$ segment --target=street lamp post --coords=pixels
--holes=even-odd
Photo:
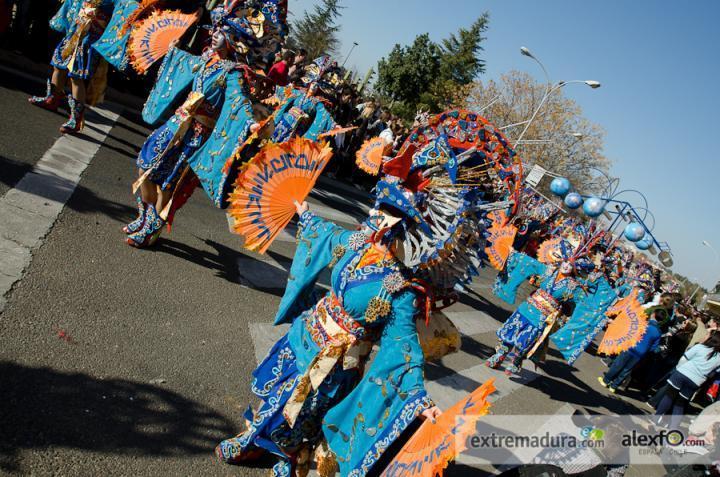
[[[716,262],[720,262],[720,253],[706,240],[702,240],[702,245],[706,246],[712,250],[716,257]],[[713,289],[714,291],[717,287],[716,288],[717,283],[713,285]]]
[[[515,142],[521,141],[523,137],[549,97],[556,91],[569,84],[578,83],[584,83],[593,89],[597,89],[602,85],[598,82],[593,80],[572,80],[570,81],[562,81],[548,90],[541,100],[538,106],[531,117],[528,121],[523,130]]]
[[[353,45],[348,53],[345,58],[342,64],[342,67],[344,67],[347,61],[355,48],[356,47],[359,45],[357,42],[353,42]]]
[[[582,80],[560,81],[556,86],[551,86],[550,76],[541,61],[531,53],[529,49],[523,46],[520,50],[522,55],[529,57],[538,63],[545,74],[547,83],[546,91],[538,106],[526,124],[523,130],[515,142],[521,141],[523,137],[551,94],[563,87],[569,84],[576,83],[584,83],[593,89],[597,89],[601,86],[600,82],[593,80]]]

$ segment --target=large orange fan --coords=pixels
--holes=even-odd
[[[561,245],[562,241],[562,237],[555,237],[544,241],[538,248],[537,253],[538,261],[545,264],[552,264],[561,262],[563,258]]]
[[[434,477],[442,474],[447,465],[451,461],[466,448],[465,442],[468,436],[475,432],[477,421],[488,412],[490,405],[487,401],[487,396],[496,390],[492,379],[483,384],[469,395],[441,414],[434,424],[430,419],[425,421],[402,448],[394,459],[383,472],[382,477]]]
[[[498,223],[493,224],[488,230],[489,234],[488,241],[490,244],[485,250],[491,265],[498,270],[503,270],[505,264],[513,249],[513,245],[517,232],[517,228],[510,224],[503,226]]]
[[[488,217],[491,221],[491,227],[500,226],[504,225],[507,221],[507,215],[505,211],[499,210],[495,210],[497,211],[492,211],[488,213]]]
[[[377,137],[366,140],[356,154],[356,163],[359,168],[370,175],[377,175],[379,172],[382,165],[382,161],[389,147],[389,146],[382,137]]]
[[[336,128],[326,132],[318,135],[318,138],[324,138],[337,135],[346,133],[354,130],[358,128],[357,126],[353,126],[349,127],[341,128]]]
[[[185,14],[179,11],[155,11],[147,18],[143,20],[132,30],[128,44],[128,50],[129,60],[134,69],[141,74],[146,73],[150,66],[167,53],[172,42],[179,39],[191,25],[199,19],[199,12],[191,14]]]
[[[294,202],[303,202],[312,189],[318,177],[332,156],[331,148],[325,143],[321,144],[302,138],[294,138],[284,143],[267,145],[244,166],[235,184],[235,189],[230,195],[229,214],[235,219],[234,230],[245,237],[245,248],[265,253],[275,238],[287,225],[296,213]]]
[[[616,316],[609,325],[598,347],[598,352],[609,355],[616,355],[631,348],[641,340],[647,328],[647,317],[638,298],[638,290],[634,289],[631,294],[620,300],[607,311],[606,315],[611,317]]]

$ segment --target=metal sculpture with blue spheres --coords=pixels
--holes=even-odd
[[[590,197],[584,201],[583,208],[584,213],[589,217],[594,218],[598,217],[603,213],[604,209],[604,201],[597,197]]]
[[[632,222],[626,226],[624,231],[624,235],[629,241],[633,242],[637,242],[641,240],[645,237],[646,232],[644,227],[640,224],[636,222]]]
[[[570,190],[571,185],[569,180],[565,178],[561,177],[557,177],[551,182],[550,187],[551,192],[559,197],[563,197],[567,195]]]
[[[584,201],[583,197],[579,193],[571,192],[565,196],[564,202],[566,206],[570,209],[575,210],[582,206]]]

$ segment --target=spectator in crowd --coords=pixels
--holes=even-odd
[[[640,341],[632,348],[620,354],[612,363],[603,377],[598,377],[598,381],[603,387],[607,387],[611,393],[615,393],[617,388],[646,354],[650,352],[655,352],[659,347],[662,334],[659,323],[654,319],[650,319],[647,326],[645,333]]]
[[[693,346],[706,340],[710,333],[719,329],[718,319],[707,314],[698,312],[695,318],[695,320],[697,327],[688,345],[688,349],[692,348]]]
[[[294,60],[294,52],[287,50],[283,52],[281,60],[274,64],[269,71],[267,76],[278,86],[286,86],[290,83],[289,72],[290,65],[292,65]]]
[[[695,345],[685,353],[667,381],[669,386],[656,411],[655,424],[662,425],[665,421],[665,416],[670,410],[671,414],[669,428],[677,430],[686,406],[698,389],[712,376],[720,369],[720,332],[716,331],[711,333],[705,342]]]
[[[307,52],[304,48],[300,48],[297,53],[292,64],[289,69],[289,76],[291,82],[295,83],[299,80],[303,73],[304,69],[307,64]]]

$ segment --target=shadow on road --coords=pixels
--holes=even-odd
[[[3,171],[0,175],[0,182],[11,188],[15,186],[25,174],[32,170],[32,165],[13,160],[4,156],[0,155],[0,171]]]
[[[34,368],[6,361],[0,363],[0,416],[0,469],[9,472],[20,472],[19,455],[22,449],[63,447],[118,454],[163,456],[212,453],[214,446],[233,432],[233,424],[213,410],[166,389],[148,384],[119,379],[100,379],[81,373],[67,373],[49,368]]]

